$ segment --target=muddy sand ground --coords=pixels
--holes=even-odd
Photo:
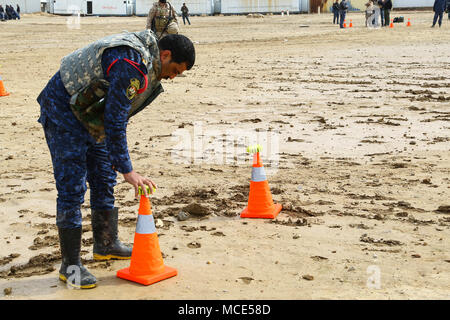
[[[116,271],[129,265],[129,261],[93,262],[92,257],[92,233],[90,228],[89,191],[82,209],[84,230],[82,253],[85,264],[98,279],[98,287],[92,290],[68,290],[57,278],[60,260],[55,218],[55,188],[50,157],[38,119],[39,108],[35,98],[58,68],[60,59],[72,51],[106,35],[142,29],[145,25],[144,17],[116,18],[82,17],[79,30],[67,25],[67,17],[55,17],[43,14],[24,15],[22,20],[1,23],[0,72],[10,96],[0,98],[0,141],[2,164],[0,168],[0,299],[448,299],[450,295],[450,189],[450,22],[445,19],[442,28],[430,29],[432,12],[396,12],[391,15],[411,18],[412,27],[396,23],[393,29],[367,30],[362,13],[350,13],[354,28],[341,30],[331,24],[331,15],[299,15],[250,18],[244,16],[191,17],[192,26],[181,26],[181,32],[195,41],[197,53],[196,66],[182,77],[163,83],[165,91],[152,105],[131,120],[128,127],[128,143],[135,170],[154,179],[160,189],[151,198],[165,264],[178,268],[179,276],[147,287],[116,278]],[[274,200],[285,208],[275,220],[240,219],[239,215],[248,198],[251,160],[244,150],[253,136],[266,146],[262,154]],[[120,238],[126,242],[133,242],[138,204],[130,187],[120,175],[116,189],[117,205],[120,209]],[[191,202],[206,207],[206,216],[177,221],[178,213]]]

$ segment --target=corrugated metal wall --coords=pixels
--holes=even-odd
[[[254,12],[266,13],[271,12],[276,13],[288,10],[292,12],[305,12],[316,13],[319,5],[321,8],[321,12],[328,12],[334,0],[171,0],[170,2],[173,6],[179,15],[181,15],[181,7],[184,2],[187,5],[191,14],[212,14],[216,13],[231,14],[242,14]],[[136,15],[147,16],[151,7],[156,0],[90,0],[92,3],[93,15],[130,15],[134,12]],[[71,14],[75,8],[80,8],[82,15],[87,13],[87,0],[49,0],[53,5],[54,14]],[[393,0],[393,8],[429,7],[433,6],[435,0]],[[36,12],[40,11],[40,0],[12,0],[13,4],[17,3],[21,6],[22,13],[27,12]],[[349,0],[350,10],[364,10],[367,0]],[[12,2],[7,0],[0,0],[0,4],[8,4]]]
[[[83,1],[77,0],[56,0],[54,1],[53,2],[53,12],[51,13],[58,14],[66,14],[71,13],[74,9],[75,8],[81,8],[81,2]],[[53,0],[48,0],[51,1]]]
[[[434,3],[434,0],[393,0],[393,7],[396,8],[405,8],[424,7],[433,7]]]
[[[88,14],[87,5],[88,1],[92,3],[92,15],[131,15],[133,12],[134,0],[49,0],[53,2],[53,13],[50,8],[50,13],[59,14],[72,14],[79,11],[81,15],[82,14]]]
[[[190,14],[212,14],[213,10],[214,0],[169,0],[169,1],[179,15],[181,16],[181,8],[183,3],[185,3],[189,10]],[[136,0],[136,15],[147,15],[154,2],[157,2],[157,0]]]
[[[305,13],[309,13],[310,11],[310,0],[299,0],[299,11]]]
[[[97,15],[127,15],[128,11],[129,15],[133,14],[133,10],[130,10],[133,5],[132,1],[128,0],[92,0],[92,14]],[[81,1],[85,3],[87,1]]]
[[[298,12],[301,1],[297,0],[223,0],[221,4],[221,13],[226,14],[233,14],[244,13],[259,12],[263,13],[268,12],[279,12],[288,10],[292,12]]]

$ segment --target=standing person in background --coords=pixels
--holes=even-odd
[[[441,27],[443,16],[446,6],[446,0],[435,0],[433,8],[434,13],[435,12],[433,20],[432,28],[434,27],[437,21],[438,21],[439,27]],[[439,22],[438,20],[439,17]]]
[[[380,11],[380,9],[376,0],[374,2],[373,0],[374,17],[373,22],[373,26],[377,28],[379,27]]]
[[[342,0],[339,6],[340,22],[340,28],[344,28],[344,26],[343,26],[346,15],[348,9],[348,5],[346,1],[347,0]]]
[[[384,0],[383,3],[384,16],[385,20],[384,25],[386,27],[390,25],[390,12],[392,8],[392,0]]]
[[[9,5],[5,5],[5,19],[7,20],[11,20],[10,10]]]
[[[13,18],[16,19],[20,20],[20,16],[17,12],[12,6],[12,5],[10,6],[13,16]]]
[[[379,8],[381,19],[381,26],[383,27],[385,24],[384,10],[383,6],[384,4],[384,0],[378,0],[377,3]]]
[[[185,25],[185,18],[188,22],[190,26],[191,24],[189,18],[189,10],[184,2],[182,8],[181,6],[182,17],[184,25]]]
[[[4,21],[5,20],[5,16],[4,7],[3,9],[2,5],[0,5],[0,21]]]
[[[13,5],[6,5],[7,9],[6,7],[7,16],[8,14],[8,19],[13,20],[11,19],[17,20],[15,19],[20,19],[20,18],[15,10],[12,6]]]
[[[448,18],[450,21],[450,0],[447,0],[447,4],[446,11],[448,14]]]
[[[165,0],[160,0],[154,3],[148,14],[146,29],[150,29],[157,35],[158,39],[162,39],[165,36],[169,34],[178,34],[179,30],[177,18],[177,15],[171,4]]]
[[[332,7],[333,17],[333,24],[339,24],[339,0],[335,0]]]
[[[368,2],[368,3],[365,4],[366,8],[365,14],[366,20],[365,25],[366,27],[374,25],[373,24],[373,20],[370,19],[372,16],[373,18],[374,10],[373,2],[370,0]],[[371,20],[370,22],[368,21]]]
[[[17,3],[17,8],[16,11],[19,19],[20,21],[20,8],[18,4]]]

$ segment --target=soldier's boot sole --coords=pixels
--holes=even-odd
[[[103,255],[94,253],[93,256],[94,260],[100,261],[113,260],[130,260],[131,258],[131,256],[125,256],[127,257],[115,255],[110,254],[108,255]]]
[[[72,283],[68,282],[67,283],[67,279],[63,274],[59,274],[59,279],[71,287],[77,289],[90,289],[96,287],[96,283],[92,284],[82,285],[76,285]]]

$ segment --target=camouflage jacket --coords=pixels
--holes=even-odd
[[[147,30],[143,32],[117,35],[104,38],[63,58],[60,71],[62,81],[67,91],[71,95],[70,106],[73,113],[97,142],[102,142],[105,138],[105,104],[107,99],[109,83],[104,77],[118,60],[113,60],[109,66],[102,66],[102,53],[109,48],[124,46],[130,47],[140,54],[139,62],[127,60],[132,69],[128,72],[139,71],[143,80],[139,80],[140,76],[127,79],[126,90],[125,94],[131,105],[128,112],[128,118],[136,114],[152,102],[163,90],[161,85],[157,78],[161,71],[161,63],[159,57],[159,50],[154,35],[151,31]]]
[[[147,23],[146,28],[156,31],[161,33],[171,21],[177,22],[177,15],[175,10],[172,5],[168,2],[163,5],[162,6],[159,2],[155,2],[149,12],[147,19]]]

